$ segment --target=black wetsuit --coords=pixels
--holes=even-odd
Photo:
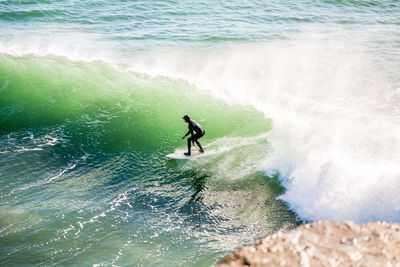
[[[205,132],[205,131],[201,126],[200,124],[193,120],[190,120],[188,123],[188,131],[185,135],[185,137],[191,134],[191,137],[187,139],[188,143],[188,152],[190,155],[191,149],[191,142],[196,142],[196,143],[199,147],[201,152],[203,152],[203,150],[200,143],[199,144],[198,139],[204,136]],[[194,133],[195,131],[195,135]]]

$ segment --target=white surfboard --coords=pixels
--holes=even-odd
[[[183,150],[176,150],[175,152],[170,154],[166,155],[167,158],[181,160],[188,160],[195,159],[201,157],[208,156],[206,155],[212,154],[210,153],[214,151],[206,151],[203,153],[201,153],[198,151],[197,150],[191,151],[191,156],[188,156],[184,155],[185,151]]]

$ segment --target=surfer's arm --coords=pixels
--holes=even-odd
[[[190,131],[188,131],[182,138],[182,140],[186,138]]]
[[[191,129],[189,129],[187,133],[182,137],[182,140],[186,138],[189,134],[192,134],[193,136],[193,130]]]
[[[183,139],[190,134],[191,134],[192,137],[193,135],[193,128],[191,124],[189,122],[188,129],[189,129],[188,132],[181,138]]]

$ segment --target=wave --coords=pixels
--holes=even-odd
[[[202,118],[210,140],[216,143],[224,136],[233,136],[225,145],[235,144],[234,137],[253,138],[265,134],[268,142],[256,143],[257,149],[238,149],[233,153],[246,155],[232,159],[235,167],[223,160],[216,162],[209,170],[215,173],[228,173],[222,177],[239,177],[234,172],[240,169],[240,176],[244,177],[251,172],[262,171],[268,176],[278,175],[286,191],[279,197],[304,220],[330,219],[363,222],[374,220],[399,221],[400,198],[397,193],[400,186],[400,140],[400,110],[397,104],[400,100],[396,65],[380,55],[372,55],[363,41],[350,42],[347,34],[330,36],[334,39],[322,39],[317,35],[310,35],[294,40],[282,40],[252,45],[195,49],[176,49],[142,50],[121,62],[121,57],[112,64],[101,61],[72,61],[63,57],[2,54],[0,72],[2,114],[9,114],[0,121],[2,127],[11,130],[73,122],[75,132],[84,131],[88,144],[102,143],[102,148],[118,148],[131,147],[155,150],[167,142],[168,149],[181,145],[178,141],[182,127],[181,116],[189,112],[196,118]],[[77,133],[77,143],[82,141]]]
[[[118,150],[132,148],[150,150],[158,149],[160,145],[173,146],[182,145],[180,138],[187,130],[182,120],[183,115],[188,114],[197,119],[207,130],[207,137],[211,140],[221,136],[248,136],[255,135],[267,130],[269,125],[263,114],[250,107],[230,106],[208,94],[198,92],[186,82],[165,77],[151,77],[141,73],[115,69],[112,65],[99,61],[72,61],[64,57],[26,55],[17,57],[7,54],[0,54],[0,125],[3,134],[29,131],[33,129],[46,129],[46,133],[60,140],[70,140],[73,145],[82,146],[86,149],[96,149]]]

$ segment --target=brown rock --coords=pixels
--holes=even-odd
[[[291,231],[286,233],[279,232],[267,237],[252,245],[238,250],[230,254],[221,262],[220,267],[247,266],[359,266],[400,266],[400,227],[398,224],[388,223],[381,221],[368,223],[360,225],[349,222],[342,222],[319,221],[308,224],[302,225]]]

